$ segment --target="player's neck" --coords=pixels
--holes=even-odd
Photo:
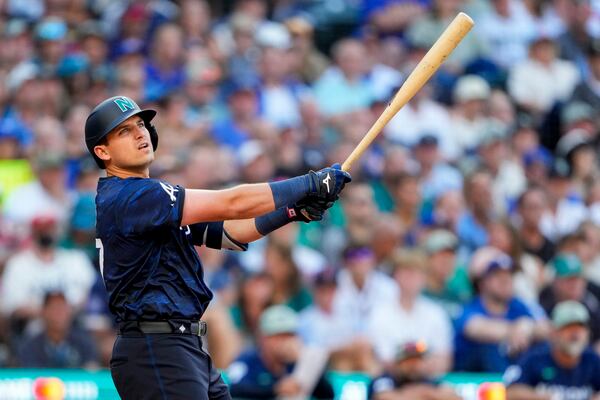
[[[142,178],[149,178],[149,167],[143,167],[139,169],[127,169],[116,166],[111,166],[106,167],[107,176],[115,176],[123,179],[135,177]]]

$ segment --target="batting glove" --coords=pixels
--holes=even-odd
[[[348,172],[341,170],[341,165],[337,163],[329,167],[325,168],[315,172],[311,170],[308,175],[311,181],[311,190],[308,196],[313,196],[326,203],[333,202],[337,200],[346,183],[350,183],[352,179],[351,176]]]

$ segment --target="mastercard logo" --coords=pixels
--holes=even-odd
[[[506,400],[506,390],[503,384],[498,382],[492,382],[486,383],[481,384],[478,390],[478,400]]]
[[[35,400],[64,400],[66,394],[66,390],[65,385],[59,378],[51,377],[40,377],[35,380],[33,384],[33,392]]]

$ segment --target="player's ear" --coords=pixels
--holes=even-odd
[[[94,152],[97,157],[104,161],[107,161],[111,159],[111,158],[107,149],[105,145],[98,145],[94,147]]]

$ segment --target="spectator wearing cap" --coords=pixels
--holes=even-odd
[[[483,132],[478,148],[478,153],[480,166],[490,172],[492,179],[492,188],[493,208],[496,215],[507,215],[509,209],[519,195],[526,189],[527,183],[523,169],[520,164],[511,157],[507,141],[507,130],[499,123],[490,121]]]
[[[329,65],[329,60],[315,47],[314,40],[314,26],[308,19],[301,16],[296,16],[286,20],[285,25],[290,33],[292,38],[292,57],[296,66],[296,73],[301,80],[305,83],[310,84],[317,80]]]
[[[600,287],[592,283],[587,281],[584,275],[584,267],[579,257],[573,253],[561,252],[550,263],[554,277],[550,284],[542,290],[539,297],[539,302],[549,315],[558,303],[569,300],[580,302],[587,308],[590,314],[590,318],[589,325],[591,334],[590,341],[596,348],[600,349]]]
[[[579,0],[575,1],[570,1],[565,3],[561,16],[565,25],[565,31],[557,38],[557,42],[561,58],[574,62],[577,66],[582,76],[587,76],[589,69],[586,60],[586,50],[592,38],[588,29],[593,14],[590,0]]]
[[[32,243],[30,248],[25,249],[17,253],[8,259],[1,284],[0,297],[1,310],[2,314],[15,320],[27,322],[39,316],[45,292],[51,289],[60,287],[71,306],[78,310],[83,306],[87,299],[88,294],[96,278],[96,273],[85,253],[78,250],[70,250],[57,247],[59,236],[58,220],[53,215],[37,215],[31,222]]]
[[[374,345],[376,353],[383,362],[388,364],[393,362],[396,349],[404,343],[411,342],[423,341],[430,351],[426,358],[424,367],[427,374],[433,376],[443,374],[451,370],[452,354],[453,349],[452,344],[453,333],[449,317],[441,306],[424,296],[422,292],[426,285],[427,261],[425,254],[418,250],[406,250],[397,252],[393,264],[393,276],[400,290],[398,298],[391,302],[382,305],[372,311],[369,320],[369,337]]]
[[[593,139],[584,129],[573,129],[560,138],[557,144],[556,150],[557,154],[565,159],[569,166],[572,172],[571,179],[573,187],[573,191],[581,197],[584,197],[588,188],[592,182],[600,177],[600,172],[596,158],[596,151],[593,143]]]
[[[234,80],[226,84],[227,92],[227,103],[229,111],[229,115],[223,119],[214,123],[211,130],[211,136],[218,144],[228,146],[234,149],[239,148],[244,142],[250,138],[255,127],[259,120],[258,113],[258,100],[255,87]]]
[[[37,50],[37,54],[39,57],[32,60],[34,64],[38,67],[38,72],[47,76],[55,74],[58,70],[61,62],[64,58],[66,53],[66,39],[68,32],[68,27],[64,20],[57,17],[47,17],[37,24],[35,28],[35,35]]]
[[[252,183],[261,182],[265,179],[269,180],[274,174],[275,168],[274,161],[269,155],[268,150],[263,142],[258,140],[248,140],[242,144],[238,150],[237,156],[241,169],[241,176],[244,182]]]
[[[43,324],[43,329],[41,333],[24,338],[20,343],[18,355],[18,365],[26,368],[95,368],[99,367],[96,346],[89,334],[76,326],[73,321],[75,311],[66,298],[65,294],[59,291],[51,291],[44,294],[41,316]]]
[[[299,334],[305,344],[309,346],[316,346],[329,352],[330,362],[330,369],[337,371],[363,371],[371,373],[378,370],[378,364],[373,352],[373,348],[368,340],[353,337],[351,323],[334,309],[334,301],[337,291],[337,277],[334,269],[329,268],[324,270],[315,277],[313,288],[314,304],[302,311],[299,316]]]
[[[529,186],[539,186],[543,187],[546,185],[548,176],[553,160],[552,154],[542,146],[538,146],[523,153],[522,157],[524,166],[526,179]]]
[[[65,160],[62,154],[44,152],[37,155],[33,162],[34,171],[37,179],[14,190],[5,200],[3,212],[7,220],[28,226],[34,217],[41,214],[49,214],[55,216],[62,225],[67,221],[71,205],[71,196],[66,187]]]
[[[578,400],[597,400],[600,396],[600,357],[588,346],[590,334],[590,315],[588,311],[582,304],[575,301],[565,301],[558,304],[552,313],[552,330],[548,344],[532,350],[525,355],[518,363],[507,368],[504,374],[504,381],[507,386],[507,400],[550,400],[556,398]]]
[[[146,77],[145,84],[145,99],[152,101],[160,100],[166,96],[175,92],[182,88],[186,81],[186,76],[184,64],[183,34],[181,29],[178,25],[167,23],[159,27],[153,35],[151,43],[151,55],[145,66],[145,73]]]
[[[559,59],[555,42],[550,38],[542,35],[533,40],[529,47],[529,54],[527,59],[513,66],[510,71],[507,84],[509,93],[519,107],[535,115],[543,115],[557,102],[565,101],[569,99],[575,87],[581,79],[578,70],[573,62]]]
[[[571,100],[587,104],[596,110],[600,108],[600,40],[597,39],[590,41],[587,47],[587,64],[589,68],[589,73],[576,87],[573,92]]]
[[[429,350],[424,341],[410,341],[397,346],[393,361],[386,368],[384,374],[377,377],[369,384],[368,399],[373,400],[404,399],[458,400],[460,398],[452,388],[440,385],[427,370],[427,357]]]
[[[333,46],[332,53],[335,65],[328,68],[314,84],[314,92],[317,103],[322,113],[329,117],[338,116],[340,120],[344,114],[368,107],[374,98],[374,93],[365,77],[368,72],[367,53],[363,43],[355,39],[342,39]]]
[[[463,177],[456,169],[443,160],[440,153],[439,142],[438,138],[434,134],[423,132],[418,141],[413,148],[414,158],[418,162],[419,168],[418,176],[421,184],[421,193],[425,202],[430,202],[442,193],[448,190],[452,190],[461,189],[463,184]]]
[[[440,305],[453,320],[459,317],[463,306],[472,296],[472,289],[467,275],[466,266],[457,264],[457,253],[459,245],[457,237],[450,231],[442,229],[436,229],[427,234],[422,244],[423,249],[427,256],[426,283],[422,294]]]
[[[230,391],[233,398],[269,399],[280,397],[306,395],[298,379],[291,374],[302,353],[302,343],[297,335],[298,325],[298,316],[294,311],[284,305],[276,305],[266,309],[260,316],[259,329],[257,340],[257,347],[244,352],[240,357],[229,366],[227,373],[230,383]],[[312,391],[312,397],[319,399],[333,399],[333,389],[327,380],[322,375]]]
[[[209,58],[203,49],[198,48],[198,52],[197,59],[189,60],[186,66],[185,105],[184,123],[186,127],[192,128],[196,131],[203,133],[210,129],[216,123],[225,119],[228,112],[225,102],[219,97],[219,85],[223,77],[222,69],[213,61]]]
[[[478,75],[462,75],[456,82],[452,95],[454,104],[453,108],[451,124],[447,129],[452,140],[457,148],[457,157],[467,155],[475,150],[481,138],[481,134],[488,122],[488,117],[487,113],[489,98],[491,94],[491,89],[489,83]]]
[[[537,257],[545,264],[553,257],[556,251],[556,246],[545,234],[541,229],[541,222],[544,214],[549,207],[547,199],[546,193],[541,187],[533,186],[527,189],[519,198],[517,202],[517,216],[519,220],[517,227],[517,232],[524,251]]]
[[[272,22],[261,24],[257,31],[255,37],[256,42],[260,49],[260,56],[258,62],[258,67],[261,83],[258,88],[259,112],[263,118],[279,128],[296,127],[301,124],[300,103],[310,100],[310,91],[308,87],[293,78],[290,60],[291,38],[290,34],[284,25]]]
[[[469,276],[475,288],[477,296],[465,306],[462,314],[456,323],[455,351],[454,368],[458,371],[485,372],[501,372],[524,351],[537,341],[546,338],[546,323],[542,320],[535,320],[528,307],[514,296],[513,281],[514,263],[508,255],[492,247],[483,247],[473,254],[469,268]]]
[[[540,227],[543,233],[551,240],[557,241],[562,237],[568,234],[575,232],[579,226],[587,217],[587,212],[583,197],[575,189],[574,182],[572,179],[572,170],[567,161],[558,157],[553,165],[550,172],[548,182],[546,186],[547,190],[547,195],[548,207],[545,211],[540,222]]]

